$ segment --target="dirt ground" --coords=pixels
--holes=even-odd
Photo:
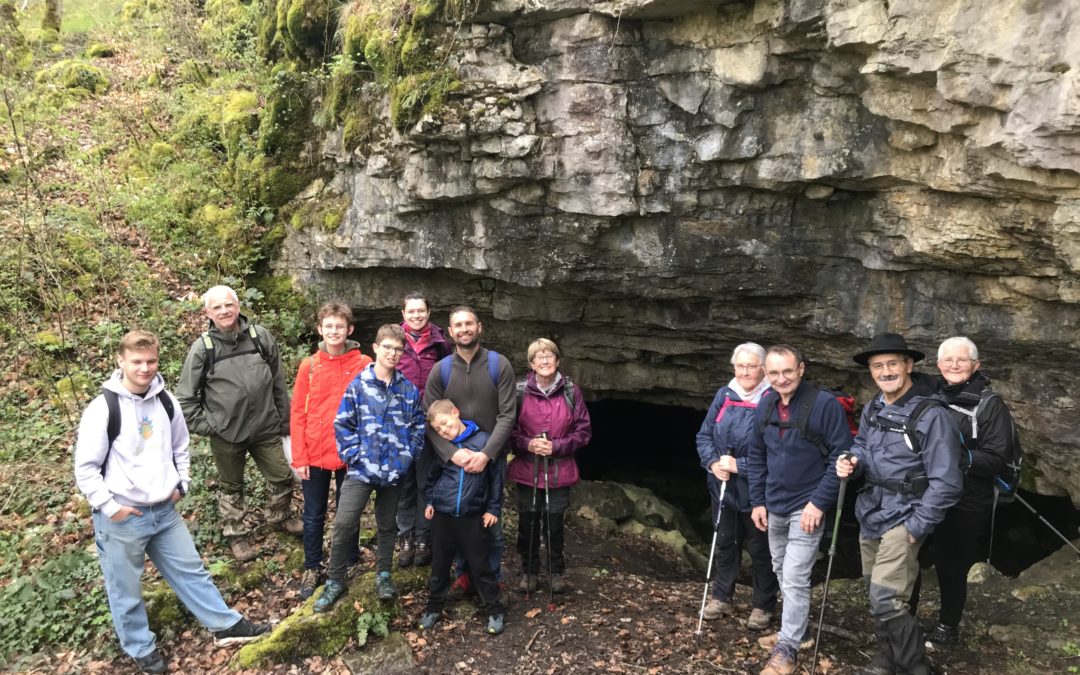
[[[506,522],[508,548],[503,567],[507,608],[505,633],[495,638],[484,633],[485,618],[467,601],[448,608],[445,619],[429,632],[417,628],[427,591],[401,596],[403,612],[391,628],[402,633],[413,652],[415,672],[436,674],[509,672],[526,674],[583,673],[759,673],[768,655],[756,642],[761,633],[747,629],[744,622],[750,611],[748,586],[737,588],[735,615],[703,624],[700,635],[695,631],[705,578],[668,549],[636,536],[595,532],[585,521],[571,520],[567,526],[567,576],[571,590],[550,600],[543,572],[540,589],[527,599],[515,589],[521,573],[513,548],[517,519],[511,511]],[[1048,610],[1047,603],[1019,604],[1008,595],[1012,580],[999,578],[972,588],[960,646],[947,654],[930,654],[937,672],[946,674],[1075,672],[1080,660],[1060,645],[1045,650],[1038,641],[1065,630],[1074,633],[1080,620],[1080,608],[1066,605]],[[816,673],[825,675],[851,673],[868,662],[872,645],[865,587],[860,580],[833,577]],[[170,660],[169,673],[235,672],[227,664],[237,648],[215,648],[208,632],[194,624],[182,633],[159,635],[159,644]],[[255,621],[278,622],[298,606],[298,573],[279,571],[264,585],[229,600],[236,608]],[[98,660],[88,653],[65,652],[39,656],[31,673],[137,673],[127,656]],[[253,672],[294,673],[350,673],[346,660],[353,646],[333,658],[314,657]],[[990,624],[1015,622],[1019,611],[1021,622],[1032,626],[1028,648],[1007,648],[988,636]],[[931,572],[926,579],[919,616],[924,625],[932,625],[937,609],[936,585]],[[283,564],[293,546],[270,537],[261,542],[271,551],[269,558]],[[822,587],[815,586],[811,628],[817,629]],[[799,673],[809,675],[812,649],[800,653]],[[814,570],[815,581],[823,579],[827,560],[822,556]],[[855,570],[851,560],[838,561],[834,569]],[[365,562],[372,566],[375,556],[365,550]],[[838,558],[852,555],[842,548]]]

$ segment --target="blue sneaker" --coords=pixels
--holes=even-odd
[[[376,575],[375,584],[375,588],[379,601],[393,601],[397,594],[397,590],[391,578],[390,572],[384,571]]]
[[[433,628],[436,623],[440,620],[440,613],[434,612],[425,612],[421,617],[419,625],[421,629],[427,630]]]
[[[322,593],[313,606],[314,613],[322,613],[328,611],[334,604],[346,591],[346,587],[342,582],[330,579],[325,583]]]
[[[488,619],[487,628],[487,632],[492,635],[498,635],[502,633],[504,629],[504,615],[499,614],[495,615],[490,615]]]

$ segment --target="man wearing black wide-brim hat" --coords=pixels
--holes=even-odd
[[[861,672],[870,675],[901,673],[924,675],[930,674],[920,627],[909,611],[910,598],[918,573],[918,549],[962,493],[962,474],[959,461],[959,433],[955,422],[942,403],[932,397],[936,388],[931,377],[913,373],[914,363],[925,358],[923,353],[909,347],[904,337],[895,333],[881,333],[864,350],[852,356],[855,362],[867,367],[880,393],[865,407],[851,457],[842,457],[837,463],[837,473],[842,479],[860,473],[866,477],[867,486],[857,498],[856,515],[861,527],[860,542],[863,575],[868,581],[871,611],[877,622],[875,628],[878,650],[869,666]]]

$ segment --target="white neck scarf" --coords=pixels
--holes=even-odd
[[[739,384],[737,379],[733,378],[727,386],[733,391],[745,402],[757,404],[761,396],[770,386],[767,378],[763,378],[753,390],[749,391],[744,390]]]

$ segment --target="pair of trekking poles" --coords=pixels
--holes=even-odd
[[[839,527],[848,481],[847,477],[840,479],[840,484],[833,530],[828,555],[828,563],[824,586],[822,604],[816,636],[810,673],[815,673],[828,593],[828,588],[833,562],[836,552]],[[707,570],[707,574],[699,614],[696,635],[700,637],[705,605],[707,601],[708,591],[712,581],[712,570],[716,544],[723,508],[723,502],[726,491],[727,481],[721,481],[721,485],[716,518],[714,523],[713,534]],[[851,453],[845,453],[840,459],[852,457]]]
[[[549,456],[543,456],[542,460],[544,475],[544,506],[546,518],[546,533],[548,572],[549,602],[548,610],[552,612],[555,608],[552,574],[551,526],[549,476]],[[533,465],[533,480],[530,519],[529,546],[525,575],[529,576],[533,558],[533,545],[537,518],[536,512],[538,489],[538,467],[540,458],[535,453],[532,457]],[[529,601],[530,586],[527,579],[525,587],[525,601]],[[541,432],[539,438],[547,441],[547,432]]]

